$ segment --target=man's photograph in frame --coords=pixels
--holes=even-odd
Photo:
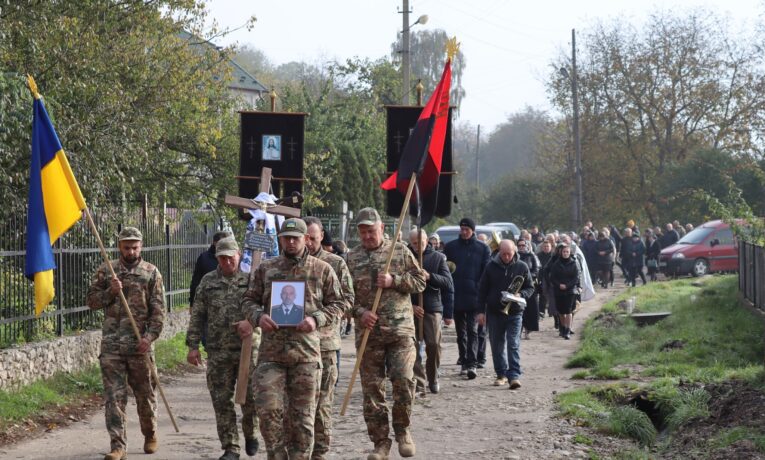
[[[281,135],[263,135],[262,140],[262,161],[281,161]]]
[[[280,327],[292,327],[296,326],[304,319],[305,313],[304,305],[305,295],[305,281],[273,281],[271,288],[271,319]]]

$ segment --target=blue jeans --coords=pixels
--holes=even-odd
[[[521,342],[522,314],[512,315],[506,315],[498,313],[487,312],[487,322],[494,369],[498,378],[504,376],[510,380],[517,379],[521,376],[520,357],[519,351]]]

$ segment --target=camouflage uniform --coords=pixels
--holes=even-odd
[[[205,324],[207,324],[207,345],[205,349],[208,355],[206,376],[215,414],[218,434],[223,450],[239,453],[240,449],[234,401],[234,392],[239,369],[242,340],[231,325],[244,319],[239,303],[248,286],[248,274],[238,271],[230,277],[226,277],[218,268],[204,276],[197,290],[187,334],[186,345],[192,350],[198,350]],[[241,406],[242,414],[242,428],[245,439],[256,439],[258,420],[255,411],[255,403],[251,376],[247,384],[248,389],[245,404]],[[256,328],[253,336],[253,352],[249,368],[254,370],[260,339],[260,329]]]
[[[347,263],[354,281],[355,301],[356,347],[360,346],[364,330],[360,318],[366,310],[371,311],[377,289],[376,280],[378,275],[384,268],[392,244],[396,245],[389,273],[393,276],[393,286],[383,290],[377,313],[378,321],[370,332],[360,369],[363,397],[363,411],[370,439],[376,446],[383,442],[389,443],[388,409],[385,400],[385,375],[389,376],[392,383],[393,406],[392,413],[392,425],[397,436],[408,433],[415,385],[413,370],[416,355],[413,310],[410,294],[423,291],[426,283],[424,272],[419,267],[411,251],[403,244],[385,240],[376,250],[368,250],[362,246],[355,247],[349,254]]]
[[[327,263],[332,267],[340,282],[341,291],[345,302],[343,316],[336,317],[329,323],[319,329],[321,354],[323,367],[321,379],[319,400],[317,405],[314,429],[314,446],[311,459],[323,459],[329,451],[331,442],[332,422],[332,412],[335,386],[338,378],[337,359],[337,352],[341,347],[340,327],[344,314],[352,309],[354,297],[353,281],[347,266],[343,258],[321,249],[313,256]]]
[[[157,384],[151,380],[151,372],[145,355],[137,352],[138,341],[127,315],[123,310],[119,296],[114,296],[110,291],[111,273],[104,262],[94,275],[87,296],[87,305],[94,310],[104,308],[104,320],[102,330],[101,352],[99,357],[104,389],[106,426],[110,436],[112,449],[127,449],[127,440],[125,428],[125,410],[129,385],[135,396],[142,434],[146,437],[153,436],[156,431],[156,417],[157,405],[155,389]],[[155,266],[139,258],[135,263],[127,264],[121,260],[109,261],[123,286],[123,291],[141,336],[152,342],[156,340],[162,332],[165,306],[162,276]]]
[[[256,387],[256,408],[261,421],[260,428],[267,448],[268,458],[308,459],[313,448],[314,422],[321,372],[321,360],[320,339],[318,331],[307,333],[298,331],[294,328],[284,327],[272,332],[263,332],[254,379]],[[253,275],[249,290],[245,293],[242,303],[243,314],[256,327],[262,315],[270,312],[272,281],[305,281],[305,315],[315,318],[317,328],[324,326],[342,315],[344,308],[339,280],[328,264],[309,255],[307,249],[298,258],[284,255],[262,262]]]

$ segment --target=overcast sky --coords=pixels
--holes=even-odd
[[[482,125],[483,132],[488,132],[507,119],[507,115],[523,110],[527,106],[549,110],[543,82],[549,72],[549,62],[563,51],[570,53],[571,29],[584,30],[601,20],[608,21],[617,17],[639,24],[659,5],[666,10],[684,12],[696,7],[703,7],[722,16],[728,16],[735,28],[752,26],[765,10],[764,0],[666,0],[662,2],[645,2],[638,0],[470,0],[410,0],[410,23],[423,14],[430,16],[427,25],[415,25],[413,30],[439,28],[458,38],[467,60],[463,80],[466,96],[462,103],[460,120]],[[208,0],[209,15],[222,27],[237,27],[253,14],[258,18],[252,31],[241,30],[215,41],[220,45],[249,44],[262,50],[275,65],[295,61],[319,63],[334,59],[343,60],[352,56],[379,58],[390,54],[390,46],[402,28],[401,1],[381,0],[282,0],[265,2],[252,0]]]

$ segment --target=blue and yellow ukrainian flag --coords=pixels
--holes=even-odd
[[[52,300],[55,294],[53,275],[55,264],[52,246],[60,236],[79,220],[86,205],[54,128],[50,120],[32,77],[29,76],[29,85],[34,97],[34,110],[32,138],[25,273],[26,277],[34,281],[35,299],[35,312],[38,317],[43,310]]]

